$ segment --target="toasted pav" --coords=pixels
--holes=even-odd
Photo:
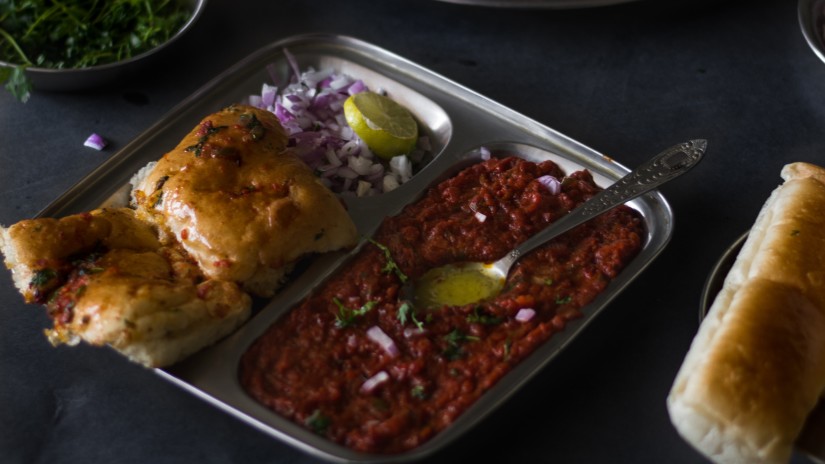
[[[109,345],[134,361],[149,367],[168,366],[230,333],[250,315],[251,299],[236,283],[209,279],[176,243],[161,243],[153,225],[136,218],[135,212],[127,207],[96,210],[59,219],[45,218],[25,220],[7,228],[0,228],[0,247],[15,284],[28,303],[45,303],[54,327],[46,332],[52,343],[75,344],[82,340],[94,345]]]
[[[691,345],[667,398],[667,406],[672,423],[687,442],[715,463],[786,463],[790,461],[796,441],[808,417],[825,391],[825,168],[800,162],[786,165],[781,172],[784,182],[773,191],[762,207],[745,242]]]
[[[174,236],[198,263],[208,278],[238,282],[251,293],[262,296],[274,295],[287,271],[303,256],[354,246],[357,240],[357,230],[342,203],[290,149],[285,131],[273,113],[246,106],[232,106],[204,118],[172,151],[139,172],[133,179],[132,200],[140,217],[158,225],[162,230]]]

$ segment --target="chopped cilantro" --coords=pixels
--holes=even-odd
[[[397,318],[399,322],[402,326],[406,325],[407,321],[408,315],[412,321],[419,329],[423,329],[423,323],[417,320],[414,308],[410,302],[404,301],[398,309],[397,314]]]
[[[330,424],[330,418],[326,416],[317,408],[305,421],[305,425],[312,429],[315,433],[320,434],[324,434],[326,430]]]
[[[559,305],[567,304],[571,302],[572,300],[572,296],[567,296],[565,297],[560,297],[556,298],[555,303]]]
[[[443,337],[443,338],[448,344],[447,348],[444,350],[443,355],[450,360],[458,359],[462,355],[461,348],[461,344],[468,341],[477,341],[481,339],[479,337],[465,334],[457,329],[454,329],[453,331]]]
[[[406,282],[408,277],[401,270],[393,259],[390,252],[389,248],[382,244],[372,239],[368,239],[371,243],[378,247],[384,254],[386,261],[387,261],[384,267],[382,268],[382,272],[389,273],[395,273],[399,279],[402,283]]]
[[[356,318],[362,316],[372,309],[377,303],[376,301],[370,301],[361,306],[359,309],[351,309],[347,307],[337,298],[333,298],[333,302],[337,305],[339,311],[336,317],[336,327],[341,328],[347,327],[353,324]]]
[[[39,288],[42,287],[57,276],[57,273],[52,269],[46,269],[37,270],[31,280],[30,285],[35,288]]]
[[[466,319],[468,323],[479,323],[485,325],[495,325],[499,324],[504,321],[504,318],[498,317],[480,312],[481,308],[477,306],[474,309],[472,314],[467,315]]]
[[[414,398],[422,399],[426,399],[426,394],[425,389],[423,385],[416,385],[411,388],[410,393]]]

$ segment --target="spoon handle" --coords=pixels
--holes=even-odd
[[[683,174],[695,166],[702,158],[707,146],[707,141],[703,139],[696,139],[671,147],[654,157],[570,212],[517,247],[496,264],[508,267],[523,255],[563,233],[614,207],[624,203],[660,186],[665,183]]]

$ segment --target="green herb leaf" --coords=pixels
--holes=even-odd
[[[397,312],[397,318],[399,322],[402,326],[407,324],[408,315],[412,321],[419,329],[423,329],[423,322],[419,321],[416,317],[415,310],[412,304],[408,301],[404,301],[398,309]]]
[[[466,319],[468,323],[479,323],[485,325],[495,325],[499,324],[504,321],[504,318],[491,315],[480,312],[481,308],[477,306],[473,309],[473,313],[467,316]]]
[[[31,95],[32,86],[29,80],[25,74],[25,66],[17,66],[13,68],[4,68],[0,69],[0,83],[5,83],[5,88],[18,100],[23,103],[26,103],[29,99]]]
[[[389,248],[382,244],[372,239],[368,239],[371,243],[378,247],[384,254],[386,261],[386,265],[382,268],[382,272],[388,273],[392,273],[394,272],[402,283],[406,282],[408,277],[401,270],[393,259],[390,252]]]
[[[478,337],[465,334],[457,329],[454,329],[453,331],[443,337],[443,339],[449,344],[443,353],[444,356],[450,360],[458,359],[462,355],[461,344],[468,341],[477,341],[481,339]]]
[[[317,434],[324,434],[329,426],[330,424],[330,418],[326,416],[318,409],[317,409],[305,420],[305,424],[310,428]]]
[[[414,398],[422,399],[426,399],[426,394],[425,389],[423,385],[416,385],[411,388],[410,393]]]
[[[568,296],[564,297],[557,297],[555,301],[556,304],[561,305],[570,303],[572,300],[572,296]]]
[[[378,303],[375,301],[370,301],[361,306],[359,309],[351,309],[347,307],[337,298],[333,298],[333,302],[335,303],[339,310],[336,316],[336,328],[344,328],[350,326],[355,322],[356,318],[364,315],[374,307]]]
[[[39,288],[45,286],[48,282],[56,277],[57,273],[52,269],[47,268],[36,271],[30,282],[30,286],[35,288]]]

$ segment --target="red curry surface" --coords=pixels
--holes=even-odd
[[[514,157],[478,163],[428,191],[424,198],[383,222],[371,243],[367,243],[349,264],[273,325],[242,357],[239,377],[245,389],[262,404],[332,440],[359,451],[395,454],[422,444],[449,425],[501,377],[574,318],[582,316],[580,309],[600,293],[643,246],[644,226],[639,213],[624,205],[576,228],[518,261],[501,294],[492,300],[460,307],[411,309],[399,301],[400,276],[391,267],[393,260],[403,274],[414,279],[432,267],[456,261],[493,261],[600,190],[586,170],[566,176],[554,162],[535,163]],[[391,338],[399,353],[393,355],[367,335],[367,330],[376,325]],[[535,179],[548,174],[562,181],[561,192],[555,195]],[[536,310],[535,317],[524,323],[514,318],[522,307]],[[482,223],[475,212],[487,216]]]

